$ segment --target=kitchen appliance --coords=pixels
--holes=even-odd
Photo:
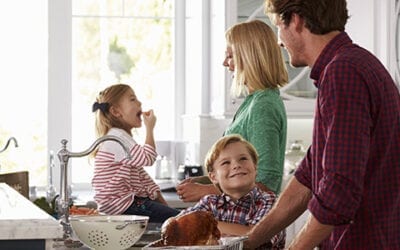
[[[191,177],[203,176],[204,174],[203,167],[200,165],[180,165],[178,169],[178,177],[177,175],[178,180],[182,180]]]
[[[284,170],[282,181],[281,190],[283,190],[291,178],[294,174],[294,173],[301,161],[304,157],[306,153],[306,152],[303,145],[301,140],[295,140],[290,146],[288,150],[287,149],[285,153]]]
[[[158,156],[155,163],[155,179],[163,180],[167,179],[171,179],[173,172],[171,160],[168,159],[167,156]]]

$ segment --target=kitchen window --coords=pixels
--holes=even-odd
[[[5,172],[28,170],[30,175],[30,186],[46,187],[48,180],[48,167],[51,150],[55,155],[61,147],[61,139],[68,139],[67,148],[74,152],[86,150],[95,140],[93,115],[91,111],[91,106],[98,92],[107,86],[120,81],[132,85],[143,104],[143,109],[153,108],[158,116],[155,134],[156,140],[179,140],[182,135],[182,115],[189,113],[200,113],[202,99],[206,94],[185,97],[189,92],[185,86],[187,81],[191,89],[191,94],[200,92],[202,87],[199,81],[204,70],[197,66],[208,65],[194,56],[203,50],[204,43],[201,37],[209,31],[197,32],[193,28],[202,28],[202,14],[208,11],[206,4],[196,0],[100,0],[81,1],[75,0],[43,1],[14,0],[0,3],[2,35],[1,48],[3,65],[2,80],[3,90],[0,95],[2,121],[0,125],[0,148],[5,145],[9,137],[14,136],[18,141],[19,147],[15,149],[12,143],[5,153],[0,154],[0,171]],[[93,167],[88,157],[69,159],[69,180],[73,182],[75,188],[87,188],[90,184]],[[59,162],[56,156],[55,166],[52,170],[53,176],[53,183],[59,192]],[[189,38],[185,33],[186,24],[192,29]],[[186,102],[191,104],[189,112],[185,110]],[[135,139],[141,142],[141,129]],[[185,73],[190,67],[190,74]],[[119,57],[124,60],[114,60]]]
[[[141,102],[143,110],[154,109],[157,117],[157,123],[155,129],[155,136],[157,140],[174,140],[174,123],[169,121],[175,116],[174,103],[175,99],[174,92],[175,85],[174,78],[174,28],[175,24],[174,11],[174,1],[169,0],[125,1],[85,1],[73,0],[72,5],[72,131],[72,148],[74,152],[81,151],[89,147],[95,139],[94,126],[94,116],[91,111],[91,107],[99,91],[112,84],[119,82],[130,84]],[[72,172],[72,180],[77,183],[86,183],[91,180],[93,169],[92,164],[88,164],[88,158],[84,157],[71,160]],[[134,136],[137,141],[144,141],[139,137],[145,135],[144,126]]]
[[[0,154],[0,173],[26,170],[30,170],[30,185],[42,185],[46,183],[47,172],[46,163],[47,135],[47,50],[48,41],[47,32],[47,1],[14,0],[12,1],[0,1],[0,30],[1,34],[0,47],[1,80],[0,103],[0,150],[6,146],[7,140],[11,137],[15,137],[18,143],[18,148],[14,147],[12,140],[7,149]]]
[[[154,108],[157,118],[155,137],[157,141],[180,140],[182,136],[182,114],[201,114],[202,100],[207,94],[202,91],[202,75],[206,71],[200,67],[205,64],[202,51],[206,50],[202,37],[209,32],[206,27],[201,33],[204,18],[202,14],[209,11],[209,6],[202,1],[192,0],[149,0],[143,1],[135,0],[71,1],[49,1],[50,20],[49,25],[50,33],[49,60],[49,103],[57,103],[49,106],[49,150],[56,152],[61,148],[60,139],[68,139],[67,148],[75,153],[85,150],[95,141],[94,124],[94,116],[90,109],[99,91],[110,85],[120,81],[132,85],[138,97],[142,101],[143,109]],[[71,158],[69,164],[69,179],[73,185],[73,189],[90,189],[90,183],[93,172],[93,164],[88,156],[80,158]],[[134,137],[140,144],[144,139],[144,126]],[[56,188],[58,187],[59,171],[58,167],[53,170]],[[221,61],[223,55],[221,50]]]

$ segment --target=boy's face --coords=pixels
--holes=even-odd
[[[209,177],[214,184],[218,184],[225,194],[230,194],[240,193],[247,194],[255,185],[256,171],[256,167],[247,149],[243,143],[239,142],[235,142],[226,146],[226,148],[222,150],[219,156],[216,160],[213,165],[213,171],[209,173]]]

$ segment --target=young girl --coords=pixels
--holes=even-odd
[[[155,222],[162,223],[168,218],[177,215],[179,211],[168,206],[161,193],[159,187],[147,173],[143,167],[150,166],[154,163],[156,156],[154,136],[153,131],[156,122],[156,118],[152,110],[143,113],[141,107],[141,103],[137,98],[133,90],[129,85],[121,84],[115,84],[100,92],[93,106],[93,110],[96,114],[96,132],[98,137],[106,135],[113,135],[119,137],[124,143],[130,147],[131,160],[126,158],[123,148],[116,141],[106,141],[102,143],[95,154],[95,168],[92,183],[95,193],[95,200],[99,206],[99,211],[108,214],[127,214],[144,215],[150,217],[149,222]],[[145,144],[143,146],[136,143],[132,136],[131,129],[142,127],[142,117],[146,130]]]
[[[222,137],[212,146],[207,155],[205,161],[205,166],[208,172],[208,176],[215,186],[220,190],[221,194],[212,194],[204,196],[197,204],[181,212],[180,215],[195,211],[210,211],[218,222],[218,228],[223,235],[246,235],[252,228],[272,207],[276,199],[276,195],[271,191],[262,191],[256,184],[256,173],[258,160],[258,156],[256,151],[252,144],[245,140],[239,134],[233,134]],[[283,231],[273,237],[258,249],[283,249],[285,245],[285,232]]]

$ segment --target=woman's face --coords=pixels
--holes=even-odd
[[[229,71],[233,72],[235,68],[234,63],[233,56],[233,52],[232,47],[228,45],[226,49],[225,56],[225,58],[223,62],[223,66],[228,68]]]

